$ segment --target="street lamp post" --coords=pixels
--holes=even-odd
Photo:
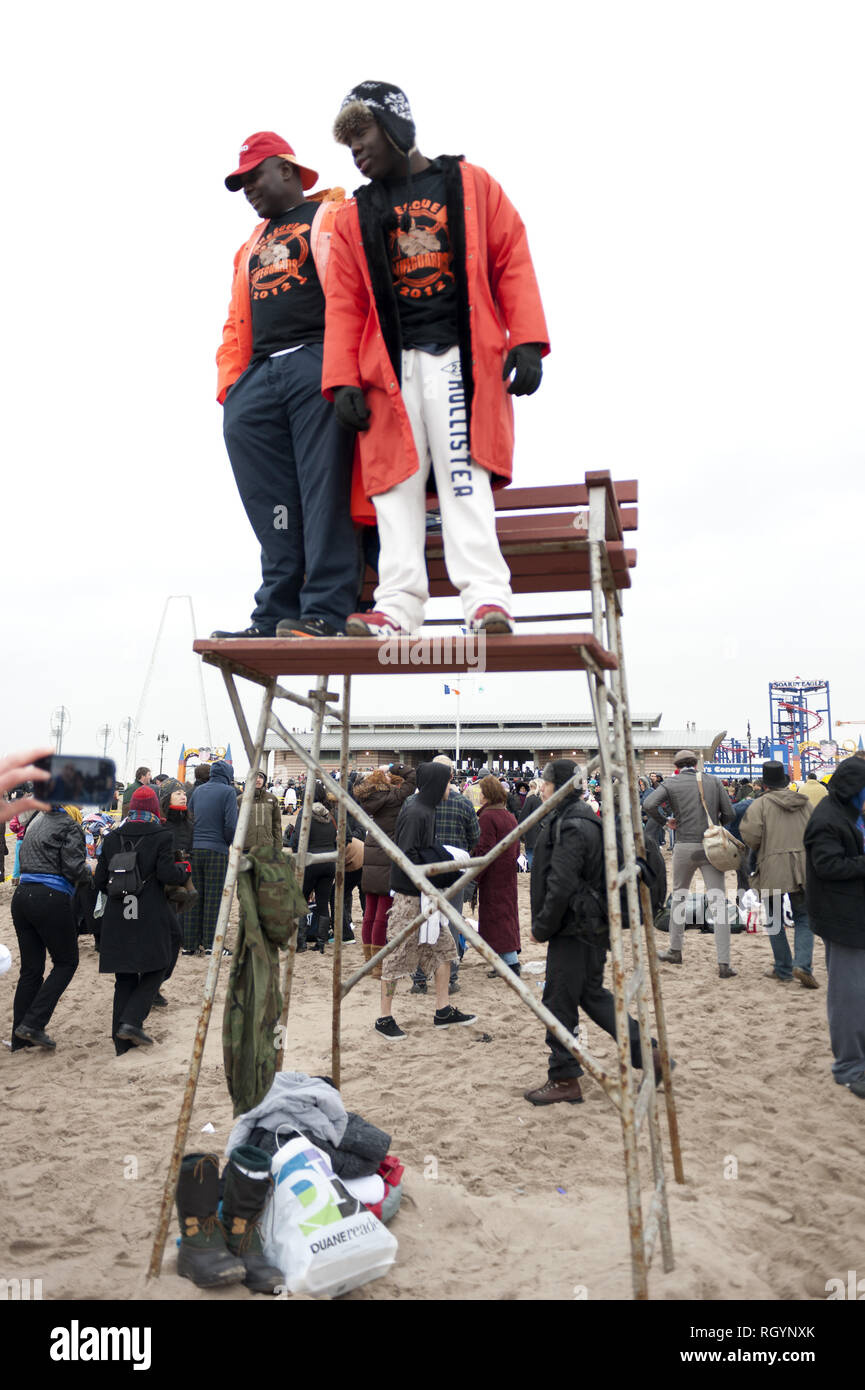
[[[169,736],[163,732],[157,736],[157,739],[160,744],[160,756],[159,773],[161,776],[163,769],[164,748],[169,740]]]

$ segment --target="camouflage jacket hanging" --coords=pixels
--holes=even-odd
[[[283,1005],[279,984],[279,949],[286,947],[299,915],[306,911],[306,904],[296,877],[293,854],[270,845],[255,848],[248,856],[252,868],[238,874],[237,891],[240,912],[236,946],[230,973],[223,1020],[223,1046],[226,1077],[235,1116],[251,1109],[261,1101],[273,1082],[278,1046],[276,1031]]]

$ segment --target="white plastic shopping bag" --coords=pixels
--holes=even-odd
[[[280,1148],[272,1158],[273,1193],[262,1217],[260,1227],[265,1257],[282,1271],[289,1292],[336,1297],[386,1274],[395,1260],[398,1243],[393,1235],[358,1199],[350,1195],[334,1172],[326,1154],[304,1136],[297,1136]]]
[[[746,923],[746,931],[751,934],[755,933],[761,928],[765,929],[767,922],[765,907],[759,894],[753,889],[748,889],[742,892],[740,900],[740,920],[743,915]]]

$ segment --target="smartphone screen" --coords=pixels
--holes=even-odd
[[[108,810],[113,802],[116,777],[116,766],[113,760],[95,756],[53,755],[36,761],[35,765],[49,772],[50,781],[34,783],[34,793],[39,800],[56,804],[70,804],[93,806]]]

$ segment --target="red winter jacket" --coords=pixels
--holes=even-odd
[[[512,399],[501,376],[509,347],[528,342],[540,344],[544,356],[549,352],[547,329],[523,223],[499,185],[482,168],[459,161],[465,219],[465,255],[470,341],[460,345],[471,353],[473,396],[471,406],[470,447],[472,459],[493,474],[493,486],[503,486],[511,479],[514,436]],[[331,240],[322,386],[329,400],[338,386],[361,386],[371,413],[370,428],[358,436],[364,494],[371,499],[417,472],[419,464],[411,427],[382,328],[381,305],[377,303],[363,241],[357,200],[350,200],[338,211]]]

